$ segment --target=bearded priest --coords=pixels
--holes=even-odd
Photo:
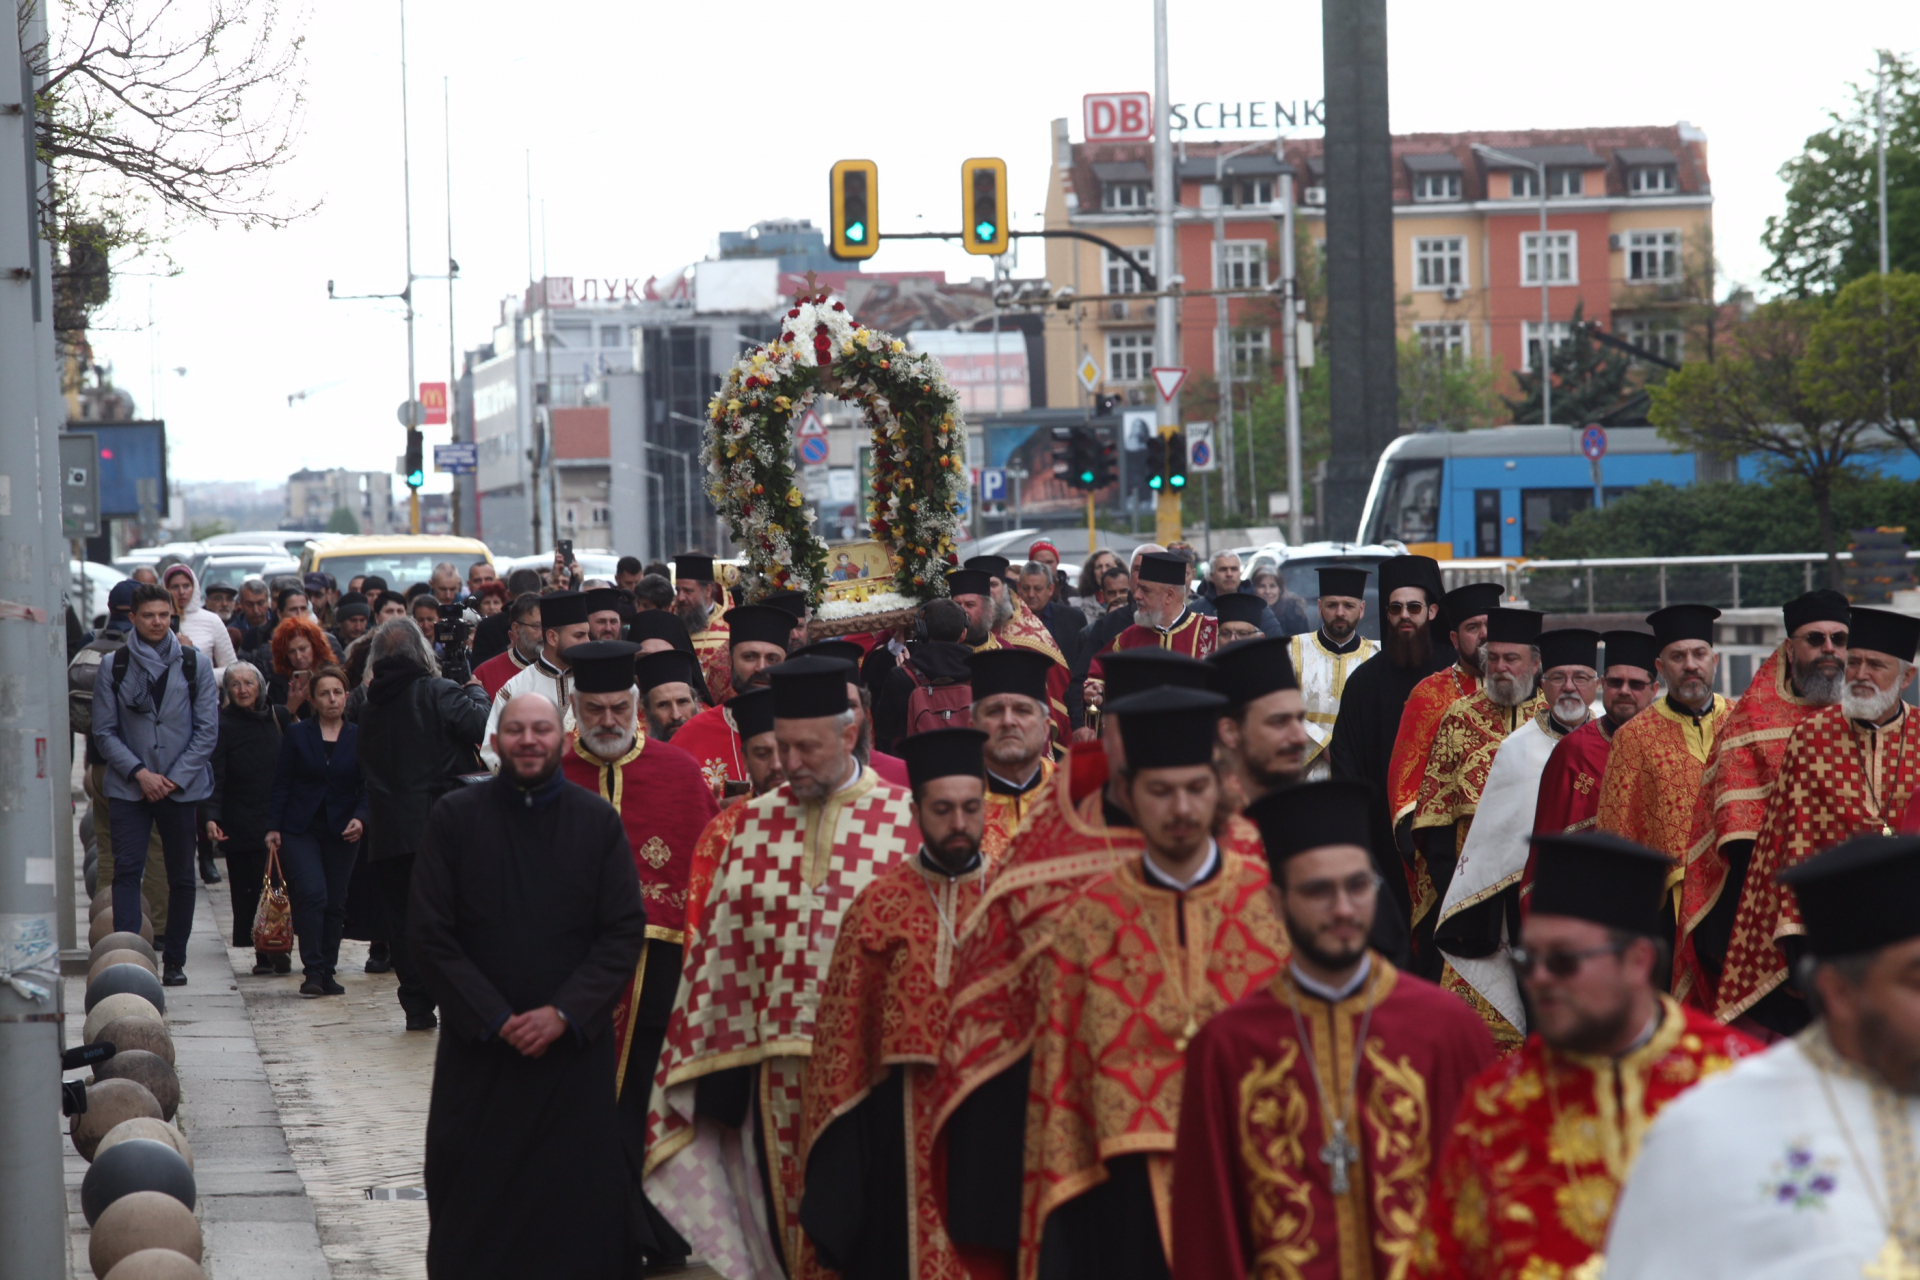
[[[1549,704],[1499,743],[1438,917],[1434,943],[1445,958],[1451,989],[1465,988],[1480,998],[1469,1001],[1485,1017],[1502,1053],[1518,1047],[1526,1031],[1526,1016],[1508,952],[1519,936],[1522,879],[1527,864],[1542,771],[1556,746],[1595,715],[1599,634],[1591,630],[1569,628],[1541,632],[1537,642],[1543,692]]]
[[[732,1280],[780,1276],[799,1255],[798,1212],[802,1183],[798,1146],[802,1075],[812,1047],[815,1010],[842,915],[860,891],[920,844],[906,791],[883,782],[853,757],[859,726],[847,698],[847,664],[833,659],[803,658],[777,666],[771,676],[775,732],[786,781],[750,803],[718,867],[700,932],[689,949],[652,1096],[644,1187],[650,1199],[710,1266]]]
[[[989,866],[981,849],[986,820],[985,731],[962,727],[914,734],[901,742],[913,794],[912,809],[921,840],[918,853],[882,874],[856,897],[841,922],[819,1008],[804,1084],[800,1144],[806,1186],[799,1216],[806,1236],[796,1276],[872,1280],[958,1276],[962,1265],[944,1228],[943,1179],[934,1176],[931,1082],[948,1027],[948,996],[955,979],[956,928],[976,907]]]
[[[963,567],[946,573],[950,598],[968,615],[968,629],[964,642],[977,653],[1007,649],[1034,653],[1046,658],[1049,664],[1047,679],[1049,720],[1055,740],[1064,745],[1071,738],[1072,728],[1066,701],[1070,669],[1049,631],[1009,588],[1004,576],[1010,563],[1002,556],[971,557]]]
[[[1647,709],[1660,694],[1659,677],[1655,666],[1657,651],[1653,635],[1642,631],[1612,630],[1601,634],[1605,652],[1600,701],[1603,712],[1563,738],[1551,753],[1541,775],[1533,828],[1534,834],[1551,835],[1585,830],[1595,825],[1601,780],[1604,776],[1613,736],[1622,726]]]
[[[1710,1014],[1717,1007],[1716,993],[1754,846],[1790,735],[1806,718],[1839,701],[1844,692],[1850,605],[1841,593],[1821,589],[1791,600],[1783,609],[1787,638],[1762,665],[1716,737],[1714,759],[1703,778],[1681,882],[1680,939],[1675,958],[1674,993]],[[1742,1015],[1774,1034],[1793,1034],[1806,1024],[1804,1002],[1793,992],[1776,988]]]
[[[1506,737],[1547,707],[1539,690],[1540,658],[1538,641],[1546,614],[1528,610],[1494,607],[1486,616],[1484,638],[1478,650],[1486,674],[1481,689],[1454,702],[1441,718],[1427,756],[1427,764],[1412,821],[1412,840],[1426,875],[1423,896],[1416,899],[1413,924],[1416,969],[1439,980],[1443,963],[1432,945],[1439,905],[1445,901],[1460,853],[1469,836],[1495,754]],[[1463,998],[1473,999],[1464,987]]]
[[[1043,654],[1025,649],[1013,648],[980,651],[967,656],[972,696],[971,725],[985,732],[986,826],[982,849],[990,867],[998,867],[1029,809],[1043,796],[1054,775],[1051,747],[1048,682],[1055,665]]]
[[[1290,658],[1307,708],[1308,731],[1312,741],[1306,768],[1308,780],[1323,780],[1331,775],[1330,749],[1340,706],[1350,675],[1379,649],[1377,644],[1357,632],[1365,613],[1365,592],[1369,571],[1363,568],[1332,566],[1318,569],[1320,627],[1312,633],[1291,638]]]
[[[1920,791],[1920,728],[1900,696],[1914,682],[1916,645],[1920,645],[1920,619],[1885,609],[1851,609],[1845,690],[1839,705],[1820,709],[1801,723],[1788,741],[1759,832],[1737,910],[1716,997],[1716,1016],[1730,1022],[1789,981],[1801,947],[1802,922],[1778,877],[1823,850],[1859,834],[1890,834],[1912,796]]]
[[[768,685],[771,668],[785,660],[793,627],[793,615],[780,608],[759,604],[737,607],[726,614],[725,646],[730,658],[730,684],[735,694]],[[748,778],[740,734],[727,704],[717,704],[700,711],[674,734],[677,744],[696,759],[717,798],[737,792]]]
[[[665,742],[653,741],[639,731],[634,672],[638,644],[606,640],[570,647],[563,654],[571,673],[575,729],[561,762],[567,780],[599,796],[619,811],[633,859],[646,916],[646,940],[633,975],[612,1012],[619,1122],[631,1169],[637,1173],[643,1165],[649,1091],[680,979],[691,856],[701,832],[718,809],[691,756]],[[686,1245],[642,1200],[637,1206],[644,1252],[650,1264],[668,1264],[686,1259]],[[686,655],[669,652],[672,659],[690,664]]]
[[[1713,646],[1717,608],[1681,603],[1646,615],[1659,650],[1655,662],[1667,694],[1615,734],[1602,781],[1596,826],[1661,852],[1677,866],[1682,864],[1691,836],[1692,818],[1720,726],[1731,712],[1731,703],[1713,691],[1719,657]]]
[[[1207,658],[1218,646],[1218,619],[1191,610],[1187,583],[1191,567],[1184,557],[1163,551],[1140,555],[1137,566],[1138,582],[1134,597],[1134,623],[1120,632],[1092,662],[1089,677],[1083,688],[1084,705],[1091,710],[1100,706],[1104,695],[1104,654],[1154,647],[1199,659]]]
[[[1187,1051],[1173,1174],[1173,1280],[1282,1276],[1306,1280],[1403,1276],[1428,1211],[1428,1172],[1468,1081],[1494,1058],[1488,1031],[1458,1000],[1396,968],[1366,945],[1380,882],[1369,857],[1369,790],[1356,782],[1321,782],[1275,792],[1249,806],[1261,832],[1272,881],[1268,891],[1283,922],[1292,952],[1284,971],[1198,1029]]]
[[[1677,1096],[1759,1048],[1751,1040],[1656,991],[1668,931],[1662,908],[1669,863],[1658,854],[1602,832],[1535,837],[1537,875],[1530,910],[1512,958],[1536,1018],[1525,1046],[1471,1082],[1438,1168],[1428,1231],[1413,1268],[1417,1280],[1518,1280],[1599,1275],[1599,1253],[1619,1185],[1631,1168],[1649,1121]]]
[[[1857,1277],[1898,1280],[1920,1275],[1920,1235],[1915,1229],[1920,1180],[1913,1154],[1920,1114],[1915,1065],[1920,1059],[1920,1018],[1911,991],[1920,963],[1920,838],[1861,835],[1783,872],[1804,924],[1810,963],[1801,968],[1816,1020],[1806,1031],[1740,1063],[1732,1072],[1674,1101],[1653,1124],[1622,1194],[1607,1243],[1607,1280],[1747,1280],[1752,1277]]]

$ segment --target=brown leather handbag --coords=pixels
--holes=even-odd
[[[278,849],[270,851],[259,901],[252,927],[252,941],[256,951],[267,954],[290,953],[294,945],[294,933],[285,881],[278,864]]]

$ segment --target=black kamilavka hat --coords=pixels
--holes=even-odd
[[[634,657],[639,651],[639,645],[624,641],[599,641],[570,646],[559,655],[568,664],[573,690],[584,693],[624,693],[634,686],[636,674]],[[652,657],[670,657],[686,661],[686,655],[669,649]]]
[[[1859,835],[1779,873],[1777,879],[1791,889],[1798,903],[1809,949],[1817,958],[1828,959],[1863,954],[1920,936],[1920,835]]]
[[[1121,739],[1129,770],[1176,768],[1212,764],[1218,719],[1228,702],[1220,694],[1179,687],[1164,687],[1140,693],[1106,704],[1106,712],[1119,717]]]
[[[1534,915],[1565,916],[1640,935],[1659,937],[1671,931],[1672,925],[1664,910],[1666,879],[1673,864],[1663,854],[1609,833],[1581,833],[1532,836],[1535,871],[1528,910]]]
[[[913,734],[901,740],[897,748],[906,765],[911,785],[917,788],[937,778],[949,776],[966,776],[984,780],[983,748],[988,734],[972,728],[947,728]]]
[[[1276,692],[1300,688],[1291,660],[1291,639],[1284,637],[1255,637],[1232,643],[1218,650],[1206,660],[1214,670],[1213,688],[1225,696],[1231,706],[1238,708]]]

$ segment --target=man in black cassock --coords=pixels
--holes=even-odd
[[[1434,626],[1444,589],[1437,561],[1422,555],[1393,556],[1377,565],[1382,649],[1354,670],[1345,685],[1329,751],[1332,778],[1365,782],[1374,789],[1373,850],[1376,869],[1385,882],[1385,893],[1379,898],[1370,942],[1398,965],[1409,962],[1411,901],[1403,861],[1393,841],[1388,803],[1390,762],[1404,706],[1415,687],[1430,674],[1445,669],[1456,660],[1444,627]]]
[[[563,740],[561,712],[540,693],[513,697],[502,709],[493,744],[502,762],[496,778],[443,797],[432,813],[414,872],[409,928],[422,977],[441,1007],[442,1023],[429,1110],[425,1169],[431,1225],[427,1261],[429,1277],[464,1280],[548,1275],[619,1280],[629,1274],[630,1185],[617,1116],[611,1012],[633,974],[646,932],[634,863],[618,813],[596,794],[568,783],[560,769]]]

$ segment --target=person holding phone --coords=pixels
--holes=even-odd
[[[274,672],[268,687],[268,705],[283,706],[297,718],[304,720],[312,717],[311,684],[313,673],[322,665],[332,662],[332,652],[323,630],[310,617],[295,614],[283,617],[274,632],[270,647]]]

